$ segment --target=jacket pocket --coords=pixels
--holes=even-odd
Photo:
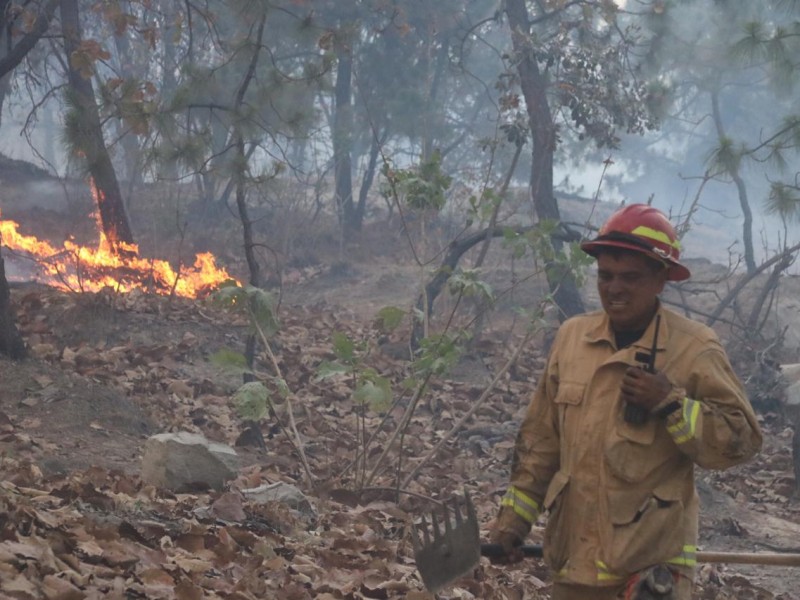
[[[558,421],[560,429],[563,432],[567,430],[570,424],[577,419],[578,408],[582,403],[586,385],[583,383],[563,382],[559,383],[559,388],[554,401],[558,411]]]
[[[611,572],[622,576],[630,574],[680,555],[687,533],[685,507],[682,498],[682,487],[680,483],[670,481],[659,486],[643,498],[630,490],[609,491],[609,511],[612,529],[611,545],[607,550],[606,564]]]
[[[632,424],[625,421],[624,416],[620,416],[617,426],[617,431],[620,437],[635,444],[644,445],[651,445],[655,439],[656,433],[656,429],[658,425],[657,419],[652,417],[647,419],[643,424]]]
[[[565,405],[578,405],[582,402],[584,391],[586,386],[584,383],[570,382],[562,381],[559,385],[555,400],[556,404]]]
[[[568,556],[568,534],[569,528],[565,526],[564,520],[569,517],[565,509],[566,497],[566,491],[570,478],[568,474],[558,470],[551,481],[547,490],[543,505],[544,509],[548,511],[548,515],[543,544],[544,558],[548,565],[556,572],[560,571],[566,563]]]
[[[659,439],[657,427],[665,428],[663,423],[659,423],[654,419],[649,419],[646,423],[639,425],[633,425],[627,422],[620,416],[616,425],[610,435],[605,451],[606,462],[613,475],[625,482],[634,483],[642,482],[651,473],[673,454],[670,449],[658,447],[664,441]]]

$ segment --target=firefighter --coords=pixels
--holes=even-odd
[[[690,600],[696,561],[699,507],[693,468],[724,469],[748,460],[760,450],[762,439],[756,416],[717,336],[710,328],[665,308],[658,299],[667,281],[687,280],[691,273],[680,261],[680,245],[673,227],[663,213],[649,205],[633,204],[618,209],[601,228],[597,237],[580,245],[597,263],[597,284],[602,310],[570,318],[558,330],[545,367],[518,433],[508,486],[490,534],[493,542],[503,545],[510,563],[522,558],[517,548],[541,513],[547,513],[544,541],[545,560],[553,574],[553,600]]]

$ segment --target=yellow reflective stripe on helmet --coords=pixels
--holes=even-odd
[[[680,420],[666,428],[677,444],[685,443],[695,437],[698,416],[700,412],[700,402],[685,397],[682,401],[682,408]]]
[[[680,243],[677,239],[673,240],[664,232],[648,227],[642,225],[637,227],[631,231],[632,234],[661,242],[678,250],[682,249]]]
[[[685,545],[683,548],[683,552],[678,556],[668,560],[667,563],[672,565],[681,566],[693,567],[697,565],[697,547],[693,545]]]
[[[597,581],[613,581],[620,580],[624,579],[624,577],[616,575],[611,572],[606,564],[602,561],[596,561],[597,575]]]
[[[510,486],[501,501],[501,506],[508,506],[513,508],[516,514],[532,525],[536,520],[540,512],[539,504],[529,496],[513,486]]]

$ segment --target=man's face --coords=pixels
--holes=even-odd
[[[657,297],[663,290],[667,277],[667,270],[656,265],[644,255],[635,252],[614,254],[610,253],[601,253],[597,258],[598,274],[598,291],[603,308],[608,315],[614,330],[618,332],[644,330],[653,317],[657,304]]]

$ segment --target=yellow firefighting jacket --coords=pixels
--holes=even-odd
[[[643,426],[626,423],[618,391],[626,368],[636,364],[636,352],[651,353],[655,318],[639,342],[618,351],[607,315],[601,311],[575,317],[562,324],[517,437],[509,489],[503,498],[495,528],[515,532],[523,539],[542,511],[548,512],[544,541],[545,559],[559,581],[600,586],[618,584],[629,575],[654,564],[669,563],[690,574],[696,562],[699,505],[694,483],[694,466],[720,470],[748,460],[760,449],[762,438],[756,417],[715,333],[710,328],[661,307],[655,369],[667,375],[674,388],[657,409],[671,405],[675,410],[664,417],[651,417]]]

